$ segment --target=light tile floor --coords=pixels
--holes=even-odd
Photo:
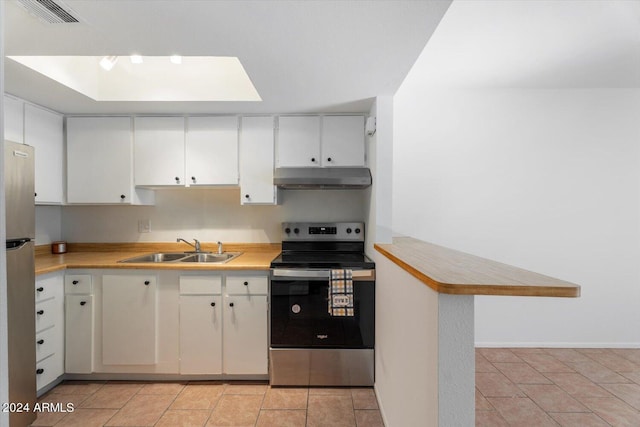
[[[333,426],[383,427],[373,388],[271,388],[266,384],[207,382],[161,383],[115,382],[65,382],[42,397],[40,401],[74,406],[75,412],[41,412],[33,426],[172,426],[281,426]],[[598,426],[640,427],[640,349],[534,349],[478,348],[476,352],[476,427],[527,426],[583,427]]]
[[[616,426],[640,427],[640,349],[533,349],[477,348],[476,353],[476,426],[489,427],[514,426],[561,426],[565,427]]]
[[[323,427],[383,427],[382,421],[373,388],[271,388],[266,383],[222,382],[149,383],[133,382],[93,382],[69,381],[58,386],[38,400],[42,403],[74,404],[74,412],[41,412],[33,426],[76,426],[80,427],[103,426],[198,426]]]

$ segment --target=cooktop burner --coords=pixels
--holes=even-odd
[[[306,252],[304,253],[282,253],[270,263],[272,268],[350,268],[371,269],[375,267],[375,263],[362,253],[338,253],[316,252]]]

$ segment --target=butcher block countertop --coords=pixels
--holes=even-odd
[[[575,284],[497,262],[408,237],[396,237],[391,244],[375,244],[375,249],[406,271],[439,293],[463,295],[493,295],[559,297],[580,297],[580,286]]]
[[[70,268],[141,269],[200,270],[206,271],[225,270],[229,271],[238,270],[269,270],[271,261],[281,252],[281,244],[247,244],[231,243],[222,245],[225,252],[244,252],[240,256],[222,264],[206,263],[119,263],[118,261],[146,254],[160,252],[181,252],[191,250],[185,243],[69,243],[65,254],[51,254],[50,245],[36,246],[35,257],[36,276]],[[217,249],[217,243],[202,243],[202,250],[215,253]]]

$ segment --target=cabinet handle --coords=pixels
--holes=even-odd
[[[194,183],[196,182],[196,178],[197,177],[193,176],[191,178]]]
[[[215,302],[211,302],[210,305],[213,307],[215,307],[216,303]]]
[[[44,310],[38,310],[37,313],[38,315],[42,315],[44,314]]]
[[[39,375],[43,373],[44,373],[44,369],[43,368],[39,368],[36,370],[36,374]]]
[[[147,286],[150,284],[150,280],[149,282],[148,280],[143,283]]]
[[[311,160],[312,163],[315,163],[316,161],[315,157],[312,157]]]
[[[42,287],[38,287],[36,290],[39,292],[43,292],[44,288]]]
[[[328,162],[332,162],[332,158],[330,157],[328,157],[327,160]]]
[[[45,342],[43,341],[45,340],[41,339],[37,341],[37,344],[41,345]]]
[[[232,301],[229,305],[230,307],[234,307],[234,303]]]
[[[248,195],[247,193],[245,196],[246,199],[249,199],[250,197],[249,193]]]
[[[76,285],[80,282],[77,280],[73,280],[72,283],[74,285]]]
[[[244,284],[244,286],[248,286],[249,282],[247,281],[245,281]]]
[[[37,197],[37,193],[38,192],[34,193],[34,197]]]
[[[176,176],[175,179],[176,183],[179,183],[180,179],[180,178]]]
[[[86,305],[86,301],[81,301],[80,304],[82,306]]]
[[[121,197],[120,198],[123,200],[124,200],[126,196],[123,194],[119,196]]]

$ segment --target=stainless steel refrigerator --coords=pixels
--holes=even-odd
[[[34,188],[34,150],[31,146],[4,141],[4,164],[6,224],[7,285],[9,402],[23,405],[28,403],[30,411],[26,412],[10,412],[9,419],[10,427],[20,427],[30,425],[36,418],[33,408],[36,401],[35,310],[35,277],[34,254],[35,223]]]

